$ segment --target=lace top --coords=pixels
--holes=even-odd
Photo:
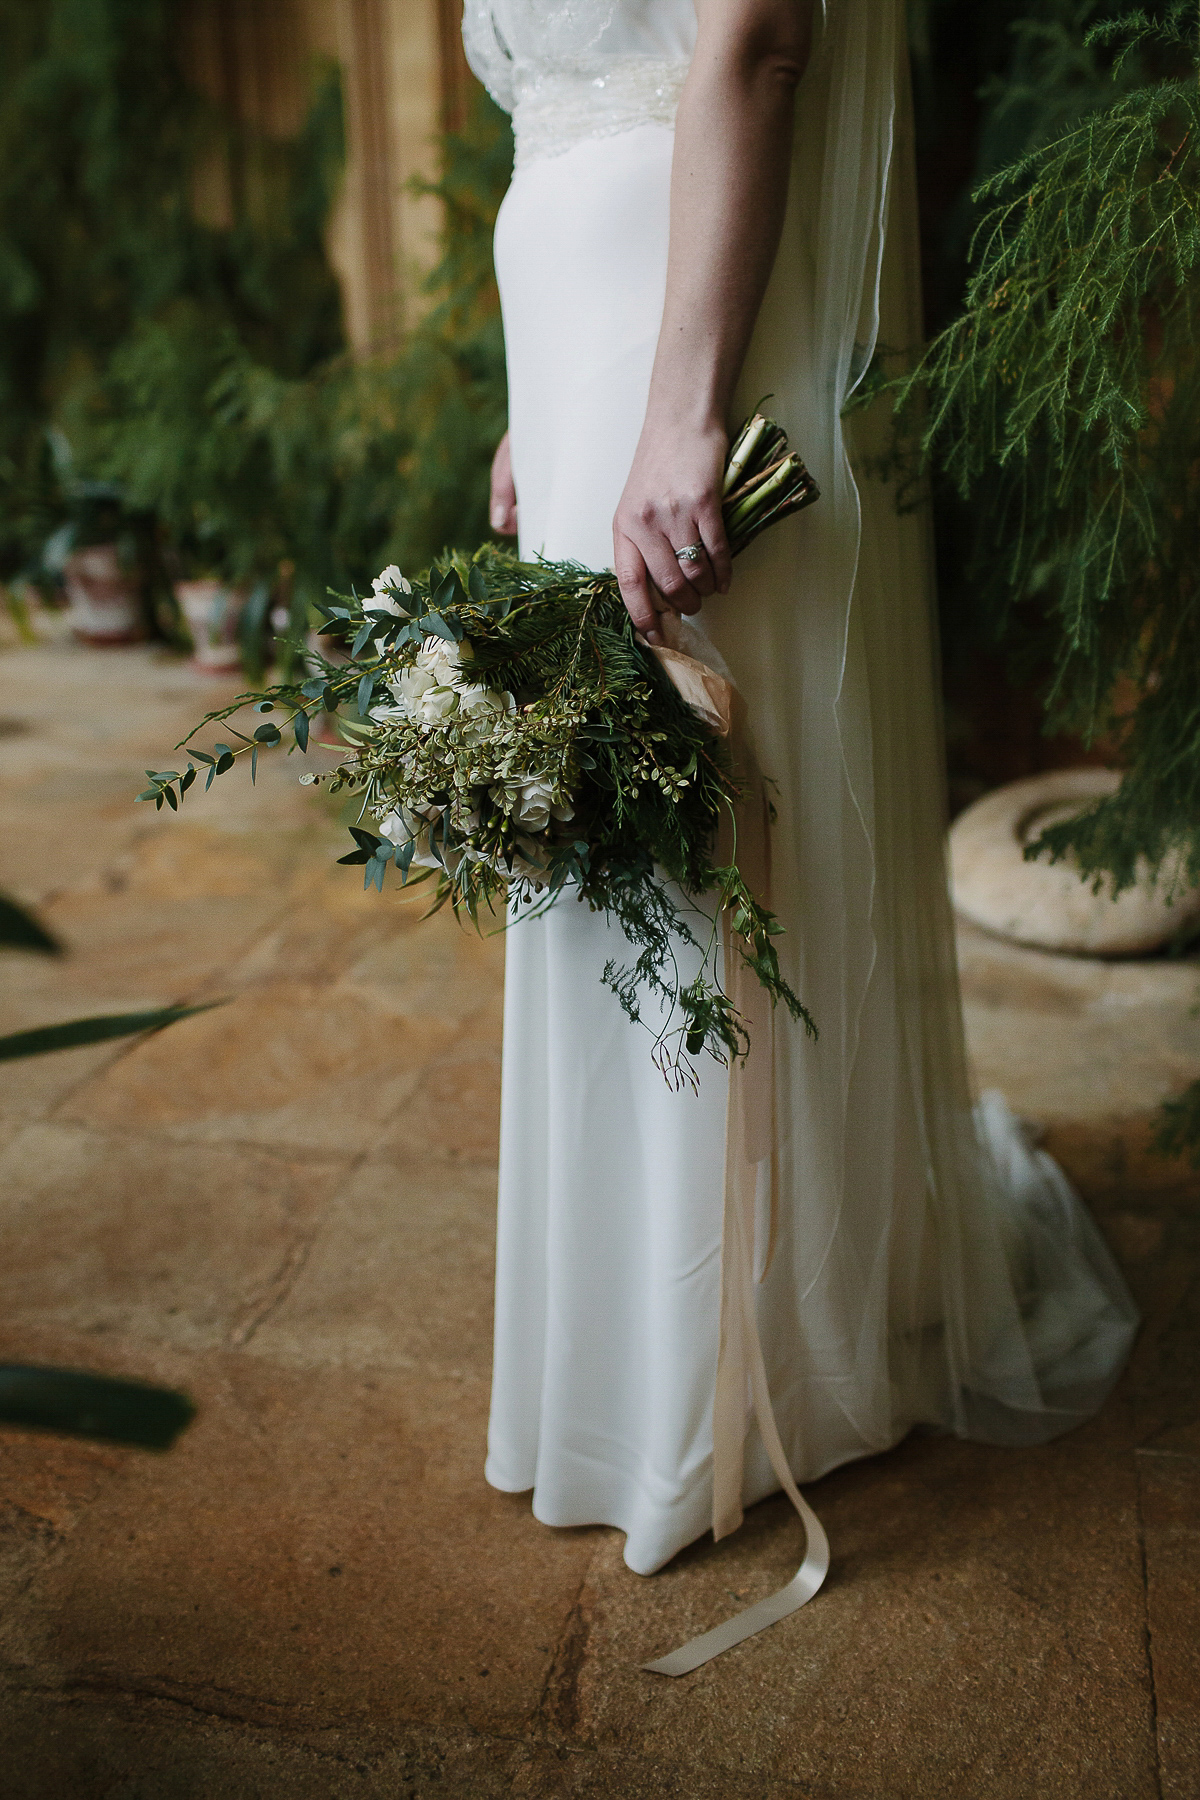
[[[584,137],[613,135],[646,122],[672,123],[695,43],[696,23],[693,0],[466,0],[463,33],[468,62],[496,101],[513,116],[518,168],[539,157],[560,154]]]

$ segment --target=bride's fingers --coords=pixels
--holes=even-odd
[[[668,606],[679,613],[693,613],[699,610],[703,594],[713,592],[712,577],[705,558],[702,572],[694,581],[690,580],[676,554],[676,547],[662,533],[656,532],[637,542],[651,579]]]
[[[621,532],[614,532],[614,565],[623,601],[636,629],[652,644],[662,644],[662,638],[658,628],[658,614],[651,582],[645,560],[639,547]]]
[[[509,434],[506,432],[494,456],[491,469],[489,516],[492,529],[502,535],[516,535],[518,528],[516,495],[512,472]]]
[[[696,533],[705,545],[714,590],[722,594],[728,592],[732,575],[732,558],[725,529],[723,516],[719,503],[714,502],[700,511]]]
[[[717,586],[709,554],[697,526],[686,543],[696,554],[685,557],[679,555],[679,550],[685,546],[675,546],[676,560],[684,577],[696,593],[703,598],[713,593]]]

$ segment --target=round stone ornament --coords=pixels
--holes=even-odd
[[[1024,852],[1048,826],[1065,821],[1116,791],[1121,780],[1118,771],[1088,768],[1052,771],[1001,787],[964,810],[949,832],[952,896],[958,913],[987,930],[1018,943],[1054,951],[1097,956],[1138,956],[1160,949],[1200,919],[1200,889],[1184,883],[1179,857],[1169,855],[1155,880],[1145,866],[1135,884],[1113,899],[1111,878],[1104,877],[1097,892],[1090,880],[1081,880],[1075,859],[1026,861]]]

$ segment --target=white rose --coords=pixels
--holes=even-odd
[[[450,717],[458,708],[458,692],[453,686],[439,685],[428,687],[420,696],[420,716],[423,723],[431,725],[438,723]]]
[[[468,738],[478,743],[488,736],[500,720],[515,712],[515,699],[510,693],[492,690],[478,684],[467,684],[458,688],[460,711],[468,722]]]
[[[500,713],[514,711],[515,703],[511,694],[497,692],[479,684],[470,684],[459,687],[460,709],[466,714],[490,711]]]
[[[384,610],[396,615],[401,613],[401,607],[391,590],[395,590],[404,595],[412,594],[411,586],[404,577],[397,565],[393,564],[384,569],[380,575],[375,578],[372,584],[374,597],[372,610]]]
[[[437,684],[434,675],[425,667],[413,666],[404,669],[389,685],[396,700],[411,718],[421,717],[421,701],[424,694]]]
[[[426,668],[440,684],[447,684],[453,681],[464,663],[472,661],[474,656],[473,648],[467,640],[451,643],[437,636],[431,635],[425,637],[416,658],[416,666]]]
[[[546,830],[552,818],[564,822],[573,818],[573,809],[565,801],[555,801],[551,783],[544,779],[536,779],[522,785],[512,809],[512,815],[517,823],[534,832]]]
[[[399,848],[412,842],[414,846],[410,866],[432,868],[439,868],[443,865],[429,847],[429,824],[402,807],[378,820],[378,828],[381,835]],[[436,819],[442,808],[428,808],[428,814]]]
[[[536,782],[524,785],[518,794],[513,810],[513,817],[517,823],[534,832],[545,830],[550,821],[549,790],[545,783]]]

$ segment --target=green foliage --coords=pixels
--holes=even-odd
[[[0,1061],[14,1060],[159,1030],[183,1018],[210,1010],[210,1004],[200,1006],[159,1008],[131,1014],[95,1016],[50,1026],[32,1028],[0,1037]]]
[[[429,309],[396,353],[362,358],[339,353],[297,376],[261,361],[244,336],[192,300],[181,301],[141,329],[109,359],[100,403],[78,419],[74,433],[86,465],[156,508],[189,572],[214,572],[236,580],[271,574],[283,558],[294,566],[294,627],[302,630],[327,587],[346,588],[367,569],[398,560],[411,567],[425,565],[451,541],[485,536],[488,465],[505,425],[507,403],[501,328],[491,264],[491,231],[511,166],[511,135],[505,117],[481,94],[462,133],[445,139],[443,177],[430,188],[446,209],[444,255],[426,282]]]
[[[51,1431],[156,1450],[167,1450],[195,1416],[196,1405],[186,1394],[148,1384],[80,1371],[47,1366],[0,1364],[0,1424]]]
[[[62,955],[62,946],[32,915],[5,896],[0,895],[0,946],[53,955]]]
[[[274,584],[281,565],[292,565],[293,630],[301,635],[328,585],[342,588],[389,560],[424,566],[449,542],[476,541],[486,534],[487,467],[506,420],[503,345],[491,261],[491,227],[512,166],[508,121],[480,94],[463,132],[446,140],[437,194],[447,217],[442,259],[427,283],[426,310],[397,353],[354,359],[344,349],[338,289],[322,240],[342,165],[341,96],[336,70],[316,68],[310,110],[297,138],[277,142],[225,115],[187,85],[175,60],[179,13],[169,0],[52,0],[41,8],[0,0],[0,158],[0,577],[39,566],[41,546],[89,484],[107,483],[154,521],[170,572]],[[193,198],[215,178],[230,202],[224,224],[204,219]],[[160,550],[142,543],[157,591],[164,585]]]
[[[112,361],[119,358],[117,386],[139,390],[139,351],[174,383],[180,360],[164,365],[164,336],[183,317],[182,356],[194,349],[197,318],[222,346],[234,340],[253,361],[285,377],[298,378],[341,346],[339,294],[321,239],[342,156],[340,100],[336,76],[325,70],[298,140],[277,144],[224,116],[186,85],[175,56],[180,10],[168,0],[51,0],[38,7],[0,0],[0,61],[6,74],[0,96],[0,575],[27,564],[60,507],[55,469],[46,444],[47,424],[68,422],[75,437],[91,409],[114,398],[104,389]],[[228,168],[232,218],[226,225],[206,224],[192,205],[196,178],[216,161]]]
[[[513,149],[509,120],[481,90],[475,95],[464,129],[443,139],[443,174],[427,191],[441,199],[446,221],[442,256],[425,284],[431,308],[393,365],[378,372],[377,394],[387,413],[392,461],[386,468],[374,443],[347,498],[344,526],[346,547],[362,541],[358,518],[373,515],[387,525],[371,556],[345,554],[338,583],[344,586],[362,566],[423,568],[449,545],[481,542],[488,536],[488,478],[492,457],[507,425],[507,388],[502,330],[494,276],[492,245],[496,216],[511,176]]]
[[[982,185],[979,197],[992,202],[977,235],[977,262],[962,315],[933,342],[916,374],[900,386],[902,399],[921,389],[929,401],[923,442],[979,509],[979,602],[1003,617],[1020,598],[1037,595],[1053,630],[1058,673],[1052,701],[1057,721],[1078,731],[1122,731],[1130,770],[1119,794],[1076,824],[1056,827],[1048,840],[1057,854],[1073,846],[1088,874],[1111,867],[1120,886],[1131,883],[1140,854],[1158,864],[1173,842],[1187,841],[1192,870],[1200,874],[1200,732],[1194,697],[1200,630],[1195,601],[1197,381],[1193,305],[1200,250],[1200,94],[1193,68],[1130,91]],[[1167,46],[1190,55],[1194,32],[1177,10],[1152,26],[1136,15],[1122,26],[1130,49]],[[1113,693],[1126,676],[1142,696],[1131,721],[1114,715]],[[1113,41],[1118,27],[1109,24],[1093,40]]]
[[[1079,818],[1050,828],[1031,852],[1076,856],[1085,877],[1112,870],[1118,891],[1135,880],[1142,857],[1156,868],[1176,845],[1183,848],[1189,879],[1200,877],[1200,438],[1200,366],[1195,351],[1200,242],[1200,97],[1195,4],[1102,17],[1113,9],[1059,2],[1051,15],[1027,21],[1020,30],[1026,80],[1012,85],[994,118],[1020,114],[1032,147],[982,183],[975,195],[981,210],[964,308],[930,345],[916,372],[893,385],[926,458],[942,469],[970,507],[975,538],[968,576],[978,611],[1002,627],[1040,615],[1042,640],[1055,669],[1047,704],[1052,725],[1118,742],[1126,769],[1120,791]],[[1200,1137],[1200,1089],[1173,1114],[1164,1139],[1179,1148]]]
[[[980,97],[984,104],[978,155],[979,173],[984,179],[1066,135],[1091,113],[1109,106],[1117,95],[1142,85],[1153,72],[1139,46],[1130,46],[1130,53],[1114,60],[1109,29],[1127,12],[1120,0],[1043,0],[1036,10],[1010,20],[1007,32],[1012,48],[1011,61],[1003,73],[995,72],[982,85]]]
[[[615,918],[639,952],[632,968],[609,963],[603,977],[633,1021],[641,1020],[648,994],[663,1002],[653,1050],[657,1064],[675,1081],[695,1079],[690,1058],[705,1049],[722,1062],[747,1054],[747,1029],[721,984],[719,963],[722,914],[737,954],[771,996],[813,1032],[813,1021],[782,975],[773,939],[780,927],[749,889],[736,864],[736,820],[741,788],[726,745],[680,695],[653,654],[636,637],[614,576],[566,563],[521,564],[512,554],[486,545],[473,556],[449,553],[410,586],[395,568],[384,571],[368,601],[334,597],[322,610],[350,647],[348,663],[320,662],[309,679],[243,695],[202,722],[227,726],[230,738],[192,752],[185,770],[152,771],[139,800],[177,810],[204,766],[206,787],[248,753],[253,778],[260,750],[280,744],[290,727],[291,749],[307,750],[310,716],[344,706],[355,715],[342,726],[356,753],[329,778],[331,791],[355,794],[381,831],[351,827],[355,848],[341,861],[364,867],[364,886],[382,889],[389,866],[408,881],[434,879],[434,903],[471,919],[507,906],[543,910],[571,888],[580,901]],[[724,512],[735,554],[779,518],[814,501],[817,489],[776,425],[755,415],[735,438],[726,471]],[[266,716],[284,710],[283,726],[269,718],[250,734],[227,723],[247,705]],[[717,865],[713,849],[723,820],[734,832],[735,856]],[[699,951],[699,970],[686,982],[676,959],[680,943]],[[684,916],[667,881],[698,898]]]

